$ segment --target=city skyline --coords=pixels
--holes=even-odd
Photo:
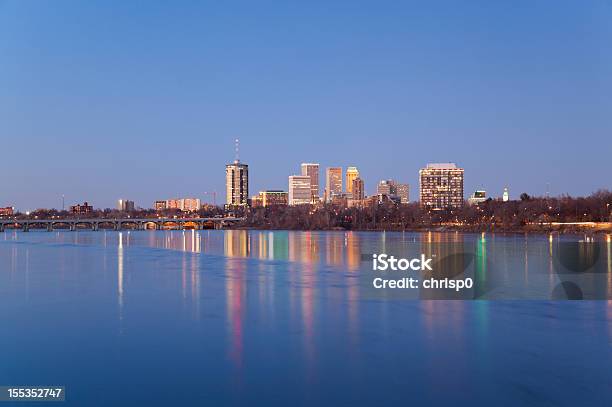
[[[406,183],[394,178],[383,178],[368,188],[363,176],[353,164],[345,167],[333,166],[324,167],[317,163],[301,162],[299,174],[287,175],[284,188],[262,188],[256,193],[248,190],[251,180],[249,176],[249,164],[238,159],[237,138],[234,162],[225,165],[225,197],[221,194],[221,201],[216,202],[218,206],[223,206],[223,200],[226,206],[246,206],[248,200],[266,192],[282,192],[289,195],[288,203],[292,206],[292,179],[303,181],[305,189],[307,182],[311,197],[314,195],[314,185],[318,180],[318,187],[323,184],[323,193],[318,197],[323,202],[330,202],[324,198],[330,170],[334,173],[334,182],[338,182],[339,193],[350,197],[351,193],[346,182],[348,178],[359,180],[365,197],[386,194],[401,196],[401,203],[416,202],[421,202],[423,172],[439,166],[444,167],[448,165],[461,171],[461,195],[467,204],[472,197],[474,192],[483,191],[482,187],[472,191],[465,189],[463,176],[464,168],[458,168],[454,162],[442,163],[425,163],[418,171],[416,184]],[[213,204],[213,200],[217,199],[220,193],[206,191],[201,194],[207,198],[203,199],[196,193],[189,193],[193,198],[154,199],[151,205],[124,198],[115,199],[113,207],[129,204],[132,208],[149,209],[160,209],[157,204],[164,203],[164,208],[181,208],[181,201],[189,201],[189,210],[195,210],[203,204]],[[17,211],[24,212],[33,211],[37,209],[62,209],[62,205],[78,206],[83,202],[91,203],[93,207],[111,209],[113,206],[98,205],[87,199],[77,199],[73,202],[66,199],[66,194],[61,194],[61,206],[39,206],[25,209],[15,205],[0,203],[0,208],[13,208]],[[519,191],[514,197],[506,184],[501,191],[494,191],[484,188],[489,198],[507,200],[519,199]],[[381,185],[383,189],[388,182],[392,182],[398,188],[402,188],[402,193],[381,192]],[[316,167],[317,181],[308,172],[308,167]],[[417,196],[409,200],[409,191],[413,187],[417,192]],[[544,193],[533,196],[550,196],[550,185],[546,185],[547,189]],[[301,197],[293,205],[306,203],[305,198]],[[323,167],[325,176],[321,177],[320,171]],[[208,194],[215,194],[208,202]],[[312,200],[308,203],[316,203],[318,200]],[[195,206],[190,201],[197,202]]]
[[[608,100],[612,90],[612,55],[607,51],[612,11],[606,4],[591,2],[576,4],[540,3],[522,7],[491,2],[419,4],[376,3],[366,4],[315,2],[276,5],[271,16],[253,4],[173,7],[161,4],[146,7],[98,2],[53,4],[9,1],[0,3],[0,88],[0,114],[3,155],[0,166],[0,206],[11,205],[25,210],[61,206],[61,195],[71,204],[86,200],[100,207],[112,207],[123,196],[145,207],[160,197],[196,195],[210,202],[212,191],[223,197],[225,184],[217,169],[232,160],[231,140],[240,136],[243,160],[252,166],[250,193],[267,189],[286,189],[287,175],[297,173],[296,164],[315,160],[323,168],[357,166],[370,194],[379,180],[393,177],[416,187],[419,169],[429,162],[458,162],[466,171],[465,195],[480,188],[496,196],[508,185],[513,198],[524,192],[533,195],[587,195],[601,188],[612,189],[608,175],[612,125]]]

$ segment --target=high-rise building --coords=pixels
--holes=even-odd
[[[311,203],[311,177],[307,175],[294,175],[289,177],[289,184],[288,201],[289,205],[298,205],[307,204]]]
[[[395,185],[395,195],[400,199],[400,203],[403,204],[408,204],[409,202],[409,184],[399,184],[399,183]]]
[[[314,204],[319,201],[319,163],[301,163],[301,176],[310,176],[311,200]]]
[[[509,201],[509,192],[507,187],[505,187],[504,190],[502,198],[503,202],[505,202]]]
[[[238,160],[235,160],[234,163],[226,165],[226,206],[246,206],[248,202],[248,165],[242,163]]]
[[[352,195],[353,189],[353,180],[359,177],[359,172],[357,168],[355,167],[348,167],[346,171],[346,192],[349,197],[353,196]]]
[[[135,210],[135,206],[134,201],[119,199],[117,203],[117,210],[125,212],[131,212]]]
[[[424,168],[419,171],[420,177],[420,203],[422,207],[434,210],[453,210],[463,207],[464,201],[463,191],[464,179],[464,169],[458,167],[453,163],[441,163],[437,164],[429,164]]]
[[[380,195],[384,195],[388,196],[395,195],[396,192],[395,187],[395,181],[391,180],[381,180],[377,186],[377,194]]]
[[[326,169],[326,178],[325,199],[327,202],[331,202],[334,196],[342,194],[342,167],[330,167]]]
[[[381,180],[377,186],[377,194],[381,197],[385,197],[394,202],[399,203],[405,204],[409,203],[409,184],[400,184],[393,180]],[[380,201],[387,202],[384,200],[378,199]]]
[[[352,192],[351,192],[353,201],[354,200],[361,200],[365,199],[365,194],[364,181],[360,178],[358,177],[352,180]]]

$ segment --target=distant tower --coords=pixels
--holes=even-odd
[[[507,187],[505,187],[504,190],[502,198],[503,202],[505,202],[509,201],[509,192]]]
[[[311,200],[314,204],[319,201],[319,163],[301,163],[301,176],[310,176]]]
[[[309,204],[312,202],[311,183],[311,177],[308,175],[293,175],[289,177],[288,200],[288,204],[292,206],[296,205]]]
[[[226,206],[246,206],[248,203],[248,165],[240,162],[239,155],[239,140],[235,139],[235,159],[233,163],[226,165]]]
[[[359,170],[355,167],[348,167],[346,171],[346,183],[345,181],[347,195],[352,196],[353,190],[353,180],[360,177]]]
[[[357,200],[363,200],[365,197],[365,192],[364,181],[360,178],[358,177],[352,180],[352,199]]]
[[[325,198],[327,202],[331,202],[333,197],[342,193],[342,167],[330,167],[326,169],[326,181]]]

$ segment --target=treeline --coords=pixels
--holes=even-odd
[[[471,230],[498,230],[517,231],[546,225],[552,222],[605,222],[612,221],[610,214],[612,210],[612,191],[602,190],[587,197],[577,198],[566,196],[552,198],[544,197],[533,198],[525,194],[521,195],[521,200],[504,202],[497,200],[490,200],[474,205],[465,205],[462,209],[453,211],[429,211],[422,208],[416,203],[397,205],[391,202],[365,207],[340,208],[332,205],[326,205],[318,207],[309,206],[254,208],[245,213],[246,219],[241,226],[251,228],[313,230],[343,229],[348,230],[396,230],[441,228]]]
[[[113,209],[95,210],[91,213],[77,215],[66,211],[41,209],[28,214],[16,214],[16,218],[121,218],[125,217],[138,218],[175,217],[219,217],[231,215],[246,218],[238,227],[262,229],[317,230],[411,230],[439,228],[472,231],[496,230],[505,231],[520,231],[528,229],[549,229],[552,222],[612,222],[612,191],[601,190],[587,197],[531,197],[523,193],[520,200],[504,202],[490,199],[476,205],[465,205],[461,210],[447,211],[431,211],[421,208],[418,203],[396,204],[390,201],[365,207],[356,207],[346,208],[328,204],[319,206],[306,205],[300,206],[282,206],[236,210],[230,214],[221,207],[210,206],[195,212],[187,213],[171,209],[160,211],[149,209],[132,211],[128,213]]]

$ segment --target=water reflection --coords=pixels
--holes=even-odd
[[[123,318],[123,299],[124,293],[123,289],[124,277],[124,259],[123,236],[123,232],[119,232],[118,240],[117,253],[117,293],[119,313],[119,319],[122,320]]]
[[[384,392],[367,393],[373,381],[378,390],[389,384],[388,377],[410,377],[418,394],[417,403],[441,397],[438,388],[456,390],[444,405],[504,383],[517,383],[515,405],[521,405],[522,389],[534,385],[521,374],[525,368],[558,372],[561,378],[537,384],[543,400],[556,400],[558,380],[579,383],[592,393],[609,369],[608,347],[612,336],[612,301],[582,303],[473,301],[416,301],[368,300],[359,276],[372,265],[367,255],[384,251],[407,256],[424,253],[450,259],[448,264],[462,267],[472,253],[471,271],[481,286],[493,287],[484,298],[502,294],[513,299],[528,293],[531,298],[548,298],[551,290],[565,275],[556,270],[555,260],[568,237],[480,235],[428,233],[296,232],[276,231],[189,231],[41,233],[21,234],[6,233],[0,240],[0,306],[11,314],[2,320],[6,329],[0,339],[1,348],[9,349],[0,376],[6,382],[23,365],[21,361],[33,354],[40,362],[33,373],[52,378],[65,352],[56,357],[48,349],[69,349],[72,359],[65,382],[73,388],[88,388],[92,377],[101,377],[119,387],[136,372],[156,385],[177,389],[187,384],[203,399],[210,394],[254,394],[262,389],[262,383],[280,382],[282,402],[318,392],[324,382],[353,398],[352,403],[395,405],[398,401]],[[585,288],[594,288],[598,281],[607,294],[612,291],[612,247],[609,241],[601,243],[597,268],[584,279]],[[578,250],[578,264],[588,264],[594,259],[593,250]],[[563,344],[569,332],[572,342],[569,353]],[[44,332],[44,341],[36,343],[36,333]],[[210,401],[217,405],[231,404],[224,399]],[[154,369],[161,361],[168,369]],[[326,402],[314,397],[312,405]],[[119,320],[120,336],[113,329]],[[378,381],[379,371],[389,373]],[[108,360],[117,361],[109,369]]]
[[[243,322],[245,309],[246,293],[245,275],[246,271],[245,267],[244,260],[227,258],[226,262],[225,271],[225,278],[226,302],[228,329],[230,345],[229,350],[229,356],[238,372],[242,372],[243,362]],[[242,236],[246,238],[246,235],[241,233],[236,236]],[[238,247],[247,247],[242,244]]]

